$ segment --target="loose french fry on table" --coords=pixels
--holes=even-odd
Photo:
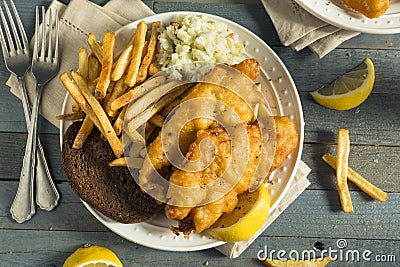
[[[147,27],[146,22],[142,21],[138,24],[135,34],[134,33],[133,48],[130,64],[128,68],[128,72],[126,77],[125,80],[125,84],[129,86],[129,87],[133,87],[135,85],[141,61],[144,45],[147,31]]]
[[[263,261],[263,263],[270,267],[322,267],[327,265],[330,261],[330,256],[325,256],[327,257],[322,258],[303,260],[277,260],[267,259]]]
[[[159,34],[159,29],[161,26],[161,24],[158,20],[158,22],[154,22],[150,25],[152,25],[150,40],[148,44],[147,51],[147,52],[140,66],[139,71],[138,70],[137,84],[141,84],[142,83],[147,79],[148,73],[148,69],[152,61],[154,56],[157,43],[157,39]]]
[[[100,74],[99,80],[96,86],[95,93],[96,98],[99,99],[104,98],[111,80],[110,78],[113,62],[113,54],[115,42],[115,33],[111,31],[106,31],[104,35],[103,42],[103,52],[102,56],[103,56],[101,63],[102,63],[102,68]]]
[[[357,186],[371,197],[379,201],[384,202],[388,199],[388,194],[371,183],[351,168],[349,166],[348,170],[348,174],[347,178]],[[336,160],[338,159],[331,154],[327,153],[322,156],[323,160],[335,170],[336,170]]]
[[[85,113],[82,111],[77,111],[79,112],[75,112],[61,115],[56,116],[56,119],[59,120],[76,120],[83,119],[85,117]]]
[[[336,176],[341,204],[343,211],[347,213],[353,212],[353,208],[347,182],[348,170],[348,160],[350,149],[349,131],[346,129],[339,129],[338,133],[337,156],[336,166],[337,166],[336,172]]]
[[[87,85],[81,75],[72,69],[71,74],[82,94],[92,109],[98,119],[103,130],[102,134],[106,137],[114,153],[117,158],[121,157],[123,153],[123,148],[122,144],[118,138],[108,118],[102,107],[98,101],[89,91]]]
[[[103,59],[103,53],[102,48],[99,43],[98,43],[96,38],[94,34],[93,33],[89,33],[88,38],[88,42],[89,46],[91,49],[93,53],[101,64],[102,61]]]
[[[113,71],[111,75],[111,80],[116,81],[118,81],[122,77],[129,65],[133,48],[133,45],[130,45],[124,49],[119,57],[116,62],[116,64]]]
[[[124,106],[128,104],[135,99],[138,98],[143,95],[152,90],[156,87],[161,85],[161,84],[165,82],[165,77],[163,76],[157,76],[159,77],[154,77],[138,86],[134,87],[133,89],[129,90],[125,93],[117,98],[113,101],[111,103],[110,107],[112,111],[115,111]]]
[[[73,148],[78,149],[82,148],[82,147],[88,136],[89,136],[93,129],[94,125],[93,121],[87,116],[83,121],[81,127],[76,136],[73,144]]]

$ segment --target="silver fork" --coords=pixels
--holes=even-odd
[[[6,33],[7,41],[0,26],[0,41],[6,66],[8,70],[17,76],[20,90],[26,123],[28,128],[30,123],[31,110],[25,85],[24,77],[31,64],[31,59],[27,37],[18,13],[12,0],[10,0],[11,5],[19,31],[19,36],[7,3],[3,0],[9,22],[8,23],[0,6],[1,17],[3,26]],[[42,209],[51,210],[57,205],[59,195],[51,177],[40,140],[37,140],[38,149],[36,170],[36,174],[38,191],[47,191],[46,195],[41,193],[44,197],[37,198],[37,203]],[[21,223],[31,218],[35,211],[33,196],[33,184],[34,172],[32,171],[27,175],[21,176],[19,185],[16,196],[11,207],[10,211],[13,217],[16,221]],[[9,23],[10,24],[13,35],[10,34]],[[32,168],[28,164],[24,168]]]

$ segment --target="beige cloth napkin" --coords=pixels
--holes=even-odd
[[[343,42],[358,35],[360,33],[340,29],[325,22],[315,17],[306,11],[293,0],[261,0],[274,25],[282,44],[286,46],[291,46],[294,50],[298,51],[306,47],[308,47],[321,58],[323,57],[338,46]]]
[[[102,7],[85,0],[72,0],[67,6],[55,0],[54,0],[49,7],[59,9],[60,21],[60,29],[61,33],[60,42],[62,45],[60,74],[61,73],[77,67],[77,52],[79,47],[83,46],[87,46],[87,34],[92,32],[101,39],[105,30],[115,30],[128,23],[142,18],[154,14],[144,3],[139,0],[112,0],[108,2]],[[59,123],[55,118],[61,111],[62,106],[66,93],[65,89],[58,78],[54,78],[46,87],[43,92],[40,113],[49,121],[57,127],[59,127]],[[289,190],[288,195],[271,215],[267,223],[260,231],[257,236],[278,216],[296,197],[302,193],[309,184],[309,182],[306,177],[310,170],[302,161],[298,168],[296,176]],[[245,242],[229,243],[218,247],[219,250],[229,257],[236,257],[248,247],[256,237]],[[7,83],[11,88],[11,92],[19,97],[18,83],[15,77],[11,76]],[[32,97],[35,90],[35,81],[30,73],[27,77],[27,88],[31,97]]]

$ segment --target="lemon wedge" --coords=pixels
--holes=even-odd
[[[375,78],[374,63],[367,57],[360,65],[339,77],[330,83],[310,93],[314,100],[319,104],[325,107],[336,110],[347,110],[356,107],[365,101],[370,94],[373,88]]]
[[[123,265],[114,252],[107,248],[99,246],[93,245],[85,245],[78,249],[72,254],[67,258],[62,267],[89,267],[93,266],[100,267],[122,267]]]
[[[268,218],[270,205],[270,194],[263,183],[256,191],[244,193],[238,196],[238,203],[233,212],[222,215],[220,219],[210,228],[206,232],[213,238],[227,242],[236,242],[246,240],[253,236],[261,227]]]

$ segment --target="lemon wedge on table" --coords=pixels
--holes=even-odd
[[[238,196],[238,203],[233,212],[222,215],[220,219],[210,228],[206,231],[208,234],[216,239],[228,242],[236,242],[246,240],[252,237],[262,226],[268,218],[270,206],[270,194],[263,183],[255,192],[246,192]]]
[[[99,267],[121,267],[123,266],[121,262],[115,254],[114,252],[107,248],[99,246],[93,245],[85,245],[78,249],[72,254],[67,258],[62,267],[90,267],[94,266]]]
[[[360,65],[339,77],[330,83],[310,93],[314,100],[319,104],[325,107],[336,110],[347,110],[356,107],[365,101],[370,94],[373,88],[375,78],[374,63],[367,57]]]

